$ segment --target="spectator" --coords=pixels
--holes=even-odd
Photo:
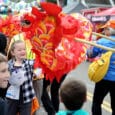
[[[27,60],[26,57],[26,50],[25,43],[22,41],[18,40],[11,44],[9,55],[11,54],[11,58],[8,63],[9,65],[9,69],[11,77],[10,76],[9,82],[9,86],[6,95],[8,107],[7,115],[16,115],[18,111],[20,115],[31,115],[31,110],[32,102],[33,98],[34,100],[35,94],[32,81],[33,73],[33,60]]]
[[[86,100],[86,94],[87,90],[85,84],[82,82],[78,80],[68,80],[70,81],[66,81],[61,85],[60,90],[60,99],[64,105],[67,110],[61,111],[60,111],[55,115],[88,115],[88,114],[84,109],[83,111],[82,107]]]
[[[115,53],[112,53],[112,55],[110,59],[110,64],[107,72],[104,78],[100,81],[95,84],[94,94],[93,96],[92,111],[92,115],[102,115],[101,104],[102,104],[105,97],[109,92],[110,94],[111,101],[112,115],[115,115],[115,97],[114,99],[115,95],[114,91],[115,83]],[[97,43],[98,44],[108,47],[113,48],[115,48],[115,42],[108,40],[104,38],[102,38],[98,40]],[[93,46],[92,52],[91,50],[89,54],[88,52],[88,57],[92,58],[93,57],[97,56],[99,54],[105,53],[106,51],[100,48],[94,47]],[[115,29],[109,27],[107,28],[106,29],[107,33],[104,34],[107,35],[114,39],[115,39]]]
[[[6,88],[8,84],[9,77],[10,75],[9,74],[7,61],[6,57],[2,54],[0,52],[0,88]],[[6,107],[7,109],[6,105],[7,107],[5,100],[4,101],[3,97],[0,96],[0,115],[6,115],[5,111],[6,113]]]
[[[2,33],[0,33],[0,53],[4,54],[5,55],[6,55],[6,51],[7,43],[7,37]],[[1,87],[0,89],[0,97],[5,98],[7,88],[2,89]]]
[[[24,37],[24,33],[21,33],[16,35],[11,39],[9,47],[9,50],[11,45],[13,45],[11,44],[19,40],[24,41],[26,46],[26,58],[32,60],[36,59],[35,58],[35,54],[32,52],[31,48],[32,50],[32,46],[29,40]],[[38,78],[37,76],[37,80],[35,76],[35,79],[33,79],[33,85],[36,95],[36,96],[38,100],[40,105],[40,109],[39,109],[33,114],[36,115],[40,115],[41,110],[40,110],[42,106],[41,98],[43,86],[43,82],[42,78],[43,80],[42,76]]]

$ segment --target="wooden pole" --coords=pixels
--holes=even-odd
[[[88,41],[83,39],[75,38],[75,41],[81,42],[86,44],[94,46],[107,50],[114,52],[115,52],[115,49],[113,48],[111,48],[97,44],[91,41]]]
[[[115,42],[115,39],[114,39],[102,34],[94,32],[91,33],[94,35],[99,36],[104,38]]]

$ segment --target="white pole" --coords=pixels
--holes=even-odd
[[[115,6],[115,4],[113,0],[109,0],[109,1],[112,6]]]
[[[81,2],[84,6],[88,8],[88,5],[87,5],[85,0],[81,0]]]
[[[57,5],[60,6],[60,4],[59,0],[57,0]]]

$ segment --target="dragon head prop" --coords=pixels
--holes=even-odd
[[[86,18],[81,15],[77,13],[73,14],[64,14],[61,7],[55,4],[47,2],[41,2],[40,5],[42,9],[42,10],[35,7],[33,7],[31,12],[23,14],[20,19],[21,24],[19,27],[20,31],[25,33],[26,39],[27,37],[30,41],[32,45],[32,50],[36,55],[35,64],[35,68],[39,66],[40,67],[42,68],[46,76],[46,79],[48,79],[51,81],[56,78],[58,82],[59,80],[60,82],[61,77],[65,74],[76,68],[77,65],[84,61],[86,52],[87,45],[84,44],[79,42],[76,42],[74,38],[77,38],[89,40],[92,32],[92,25]],[[17,23],[13,24],[16,25],[16,24]]]

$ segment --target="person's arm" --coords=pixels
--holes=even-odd
[[[102,52],[100,48],[95,47],[91,47],[93,48],[87,50],[87,54],[88,58],[94,58],[100,54],[102,53],[100,52]]]
[[[107,51],[97,47],[92,47],[92,48],[87,50],[87,55],[89,58],[93,58]],[[96,43],[103,46],[106,46],[106,40],[102,39],[99,39]]]

